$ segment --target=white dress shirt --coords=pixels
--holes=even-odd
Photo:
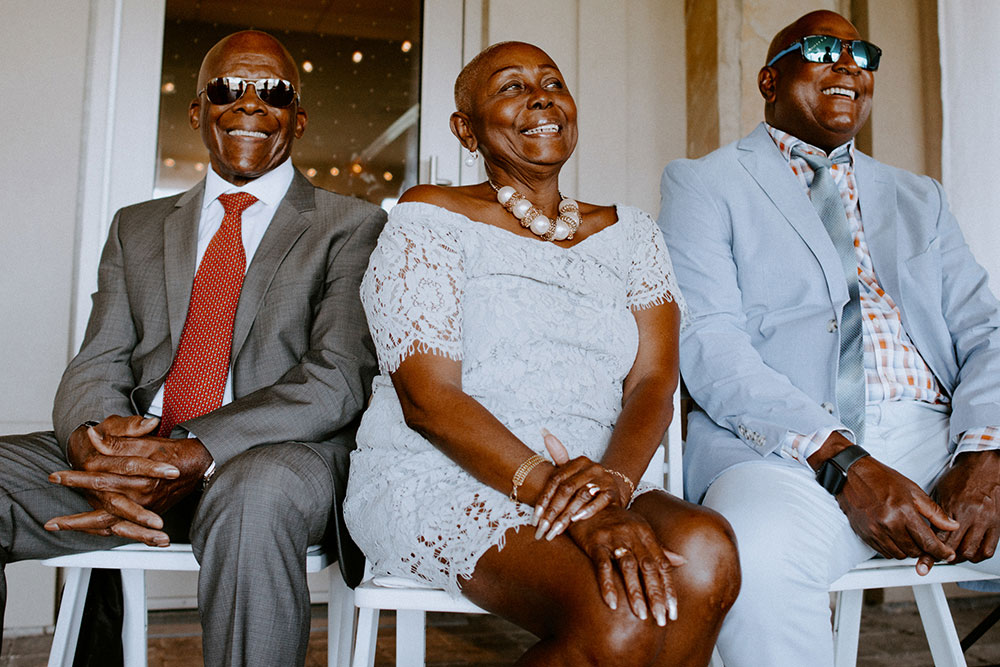
[[[222,194],[245,192],[251,194],[259,200],[243,211],[241,228],[247,268],[251,265],[253,257],[268,227],[294,176],[294,169],[289,158],[276,168],[239,188],[220,177],[213,169],[209,169],[206,177],[204,195],[198,229],[198,237],[195,270],[199,267],[210,241],[221,226],[225,211],[218,197]],[[162,413],[164,388],[161,384],[145,416],[159,417]],[[226,405],[233,400],[231,372],[227,375],[222,404]]]

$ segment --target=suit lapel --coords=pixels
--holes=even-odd
[[[197,247],[197,237],[204,186],[204,180],[183,195],[177,202],[174,210],[164,219],[164,269],[169,321],[172,349],[176,352],[187,315],[194,278]]]
[[[894,183],[885,170],[868,156],[856,151],[855,166],[855,174],[858,188],[859,206],[864,234],[879,285],[891,296],[898,306],[900,305],[899,254],[897,244],[896,196]]]
[[[315,208],[314,187],[296,170],[293,179],[285,196],[279,204],[246,273],[235,318],[230,362],[235,366],[235,362],[251,328],[261,304],[275,274],[289,250],[310,224],[310,220],[303,214]]]
[[[739,161],[786,220],[795,230],[816,258],[825,276],[831,301],[839,307],[846,303],[849,297],[839,256],[814,206],[762,123],[749,135],[739,141]]]

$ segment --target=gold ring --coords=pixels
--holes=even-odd
[[[623,558],[626,555],[630,553],[630,549],[626,547],[618,547],[613,552],[615,557],[619,559]]]
[[[587,482],[585,486],[591,496],[594,496],[600,493],[601,489],[598,485],[591,482]]]

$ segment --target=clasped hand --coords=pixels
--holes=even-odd
[[[552,540],[564,531],[594,563],[602,599],[612,609],[617,609],[619,592],[623,589],[632,611],[638,618],[645,620],[651,612],[658,625],[677,619],[677,598],[672,586],[670,570],[687,562],[683,557],[664,548],[647,522],[640,516],[626,509],[629,499],[629,490],[602,466],[585,457],[570,460],[566,449],[558,439],[546,432],[544,438],[546,447],[557,467],[547,480],[536,502],[533,523],[537,526],[536,539]]]
[[[851,469],[846,484],[837,499],[856,533],[882,555],[891,558],[918,557],[916,569],[921,576],[927,574],[935,562],[981,561],[992,556],[996,548],[1000,523],[1000,452],[974,452],[960,455],[955,464],[940,480],[936,488],[937,503],[910,480],[871,457],[859,460]]]
[[[110,416],[95,427],[80,426],[70,437],[67,455],[73,469],[53,472],[48,481],[79,490],[93,507],[93,511],[50,519],[45,525],[46,531],[73,530],[100,535],[116,535],[155,546],[167,546],[170,538],[163,531],[161,514],[195,489],[212,459],[204,445],[196,439],[171,439],[154,436],[159,419],[150,418]]]

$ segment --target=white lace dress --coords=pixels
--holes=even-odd
[[[406,424],[389,375],[412,350],[437,353],[462,362],[462,389],[481,403],[528,446],[545,455],[540,429],[545,426],[565,444],[571,457],[583,454],[600,460],[620,411],[623,381],[634,360],[638,345],[637,326],[631,311],[674,300],[684,309],[660,231],[649,216],[636,208],[617,206],[618,222],[568,248],[514,234],[429,204],[405,203],[394,206],[367,268],[361,291],[382,374],[374,380],[372,401],[363,418],[352,457],[344,512],[348,528],[378,574],[412,575],[457,594],[461,577],[470,577],[479,558],[493,546],[502,545],[506,530],[528,524],[532,507],[513,503],[506,494],[480,483]]]

